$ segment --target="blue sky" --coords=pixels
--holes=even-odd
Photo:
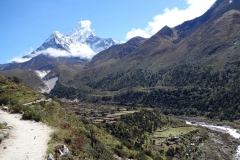
[[[69,33],[80,20],[87,20],[91,21],[91,28],[96,35],[102,38],[111,38],[122,41],[126,41],[135,36],[149,37],[166,25],[173,27],[181,23],[186,20],[192,19],[203,14],[216,0],[173,0],[169,1],[163,0],[153,0],[149,1],[143,0],[89,0],[43,0],[39,1],[35,0],[0,0],[0,34],[1,38],[0,49],[0,64],[7,63],[16,57],[22,57],[38,47],[49,37],[52,32],[56,30],[65,35]]]

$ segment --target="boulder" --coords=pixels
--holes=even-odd
[[[3,135],[5,134],[0,134],[0,143],[3,141],[5,136]]]
[[[55,153],[57,153],[61,156],[63,157],[67,157],[70,153],[69,149],[64,145],[60,144],[62,145],[59,145],[55,146]]]
[[[49,154],[47,158],[47,160],[55,160],[53,155],[51,154]]]
[[[64,157],[68,156],[69,154],[69,150],[64,144],[60,150],[59,148],[60,155]]]

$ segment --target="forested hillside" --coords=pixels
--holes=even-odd
[[[119,105],[132,106],[152,107],[161,108],[165,114],[183,115],[190,116],[205,116],[216,119],[233,121],[240,118],[239,108],[240,100],[239,102],[240,84],[240,61],[234,61],[225,65],[223,70],[213,66],[201,67],[191,64],[180,65],[167,70],[160,70],[154,73],[150,71],[141,69],[130,71],[126,73],[115,73],[107,75],[101,78],[84,77],[78,82],[80,86],[88,86],[79,90],[65,86],[57,85],[52,92],[52,94],[57,95],[59,98],[64,97],[72,98],[73,99],[78,97],[86,101],[86,95],[94,90],[109,91],[113,93],[109,95],[103,95],[96,97],[98,99],[106,103],[115,103]]]

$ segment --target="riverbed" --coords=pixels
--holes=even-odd
[[[218,126],[213,124],[209,124],[204,122],[197,122],[193,121],[195,122],[186,121],[186,125],[187,124],[195,126],[201,126],[209,129],[215,131],[223,133],[227,133],[236,139],[239,139],[240,138],[240,134],[239,130],[233,128],[229,126]],[[235,153],[234,158],[236,160],[240,160],[240,145],[239,145],[236,151],[236,155]]]

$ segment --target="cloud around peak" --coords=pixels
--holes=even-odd
[[[27,58],[23,57],[16,57],[9,61],[9,62],[22,63],[28,61],[37,56],[41,54],[48,55],[52,57],[78,57],[82,59],[91,59],[96,53],[88,46],[84,44],[81,45],[77,47],[75,46],[71,48],[71,52],[54,48],[48,48],[45,50],[40,51],[36,52],[35,50],[34,54],[29,53],[28,55],[27,53]],[[32,49],[31,50],[32,52]]]
[[[140,37],[148,38],[155,34],[156,33],[162,28],[165,26],[174,27],[184,22],[185,21],[193,19],[200,16],[206,12],[214,3],[217,0],[187,0],[187,5],[189,6],[185,9],[181,10],[180,9],[176,7],[172,9],[167,8],[165,9],[163,14],[158,15],[154,16],[152,21],[148,23],[146,27],[142,29],[140,28],[134,28],[126,34],[126,38],[127,40],[137,36],[142,36]]]
[[[78,24],[80,26],[83,28],[89,28],[90,30],[91,22],[90,20],[81,20],[83,21],[79,21]]]
[[[87,45],[85,44],[75,44],[69,46],[70,50],[69,52],[65,50],[62,50],[54,48],[48,48],[44,50],[40,51],[34,51],[34,53],[32,47],[30,50],[25,56],[21,57],[16,57],[9,61],[9,62],[22,63],[28,61],[37,56],[41,54],[48,55],[52,57],[78,57],[82,59],[90,59],[97,54]]]

